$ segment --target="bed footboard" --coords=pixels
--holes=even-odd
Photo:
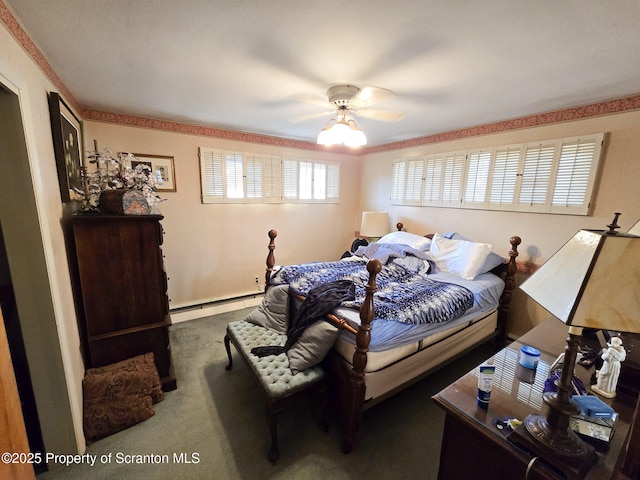
[[[371,338],[371,323],[374,317],[374,294],[377,290],[376,276],[381,270],[381,263],[375,258],[366,263],[369,276],[365,299],[360,310],[360,326],[356,329],[344,320],[332,314],[327,315],[329,321],[340,329],[346,330],[355,335],[356,344],[351,370],[347,371],[337,360],[338,355],[328,355],[327,360],[329,372],[329,382],[333,394],[337,396],[342,409],[342,420],[343,452],[348,453],[352,450],[364,408],[366,390],[365,373],[367,362],[367,355]],[[506,329],[515,282],[515,274],[517,270],[516,258],[521,240],[519,236],[512,236],[510,240],[509,260],[491,271],[504,280],[505,288],[500,299],[498,315],[498,328],[496,334],[496,342],[500,347],[506,339]],[[275,240],[277,233],[274,229],[267,232],[270,239],[266,263],[265,292],[269,287],[275,263]],[[298,300],[305,300],[300,295]],[[399,231],[403,225],[398,224]]]

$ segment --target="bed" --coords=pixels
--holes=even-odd
[[[266,289],[287,286],[289,295],[299,305],[316,286],[349,278],[355,284],[355,297],[328,312],[325,319],[337,329],[337,338],[329,336],[321,356],[328,374],[330,389],[342,411],[342,449],[346,454],[352,450],[363,411],[445,365],[479,344],[494,338],[497,347],[503,346],[515,281],[517,249],[522,240],[514,235],[510,240],[511,247],[506,258],[494,253],[492,245],[471,241],[456,233],[420,236],[403,231],[403,225],[398,223],[398,230],[369,245],[362,245],[354,252],[346,252],[341,261],[275,266],[275,229],[269,232],[266,279]]]

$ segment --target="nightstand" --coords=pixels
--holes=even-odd
[[[433,400],[446,412],[440,460],[439,479],[445,480],[484,479],[553,479],[562,478],[542,461],[534,461],[526,478],[527,468],[535,457],[508,440],[509,430],[500,430],[495,426],[498,420],[514,417],[522,421],[528,414],[541,412],[546,407],[542,400],[542,393],[550,367],[566,345],[567,327],[557,319],[551,318],[491,357],[496,368],[489,408],[485,411],[476,405],[477,383],[476,368],[434,396]],[[625,441],[635,406],[635,398],[620,394],[615,399],[606,401],[619,413],[614,435],[608,450],[598,453],[598,460],[585,478],[602,480],[611,478]],[[518,356],[521,345],[529,345],[538,349],[541,355],[535,375],[525,379],[518,367]],[[575,373],[588,385],[592,371],[578,365]]]

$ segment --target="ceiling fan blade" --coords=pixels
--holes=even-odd
[[[309,93],[299,93],[297,94],[289,95],[288,99],[300,102],[323,107],[328,109],[333,107],[332,106],[327,99],[326,95],[322,95]]]
[[[407,115],[403,112],[398,112],[382,110],[360,109],[355,112],[359,117],[389,122],[396,122],[401,120]]]
[[[313,119],[322,117],[328,115],[335,114],[335,108],[334,110],[304,115],[302,115],[290,118],[291,123],[299,123]]]
[[[394,97],[395,95],[391,90],[380,88],[381,87],[366,86],[361,89],[350,99],[349,104],[357,108],[360,107],[365,107],[388,100]]]

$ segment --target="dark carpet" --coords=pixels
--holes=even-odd
[[[156,414],[142,423],[91,444],[86,453],[95,456],[96,464],[79,463],[66,466],[50,463],[50,470],[38,476],[39,480],[90,479],[321,479],[392,479],[403,478],[436,479],[445,413],[430,400],[433,395],[491,355],[493,351],[491,345],[481,346],[444,368],[365,412],[354,451],[346,456],[341,450],[340,428],[338,415],[330,415],[330,431],[324,433],[319,427],[321,399],[313,394],[303,396],[283,413],[278,424],[280,459],[274,466],[267,459],[270,440],[261,392],[239,357],[234,354],[234,369],[225,371],[227,360],[223,340],[227,323],[244,318],[251,308],[181,323],[171,327],[171,346],[179,389],[167,393],[164,400],[154,406]]]

